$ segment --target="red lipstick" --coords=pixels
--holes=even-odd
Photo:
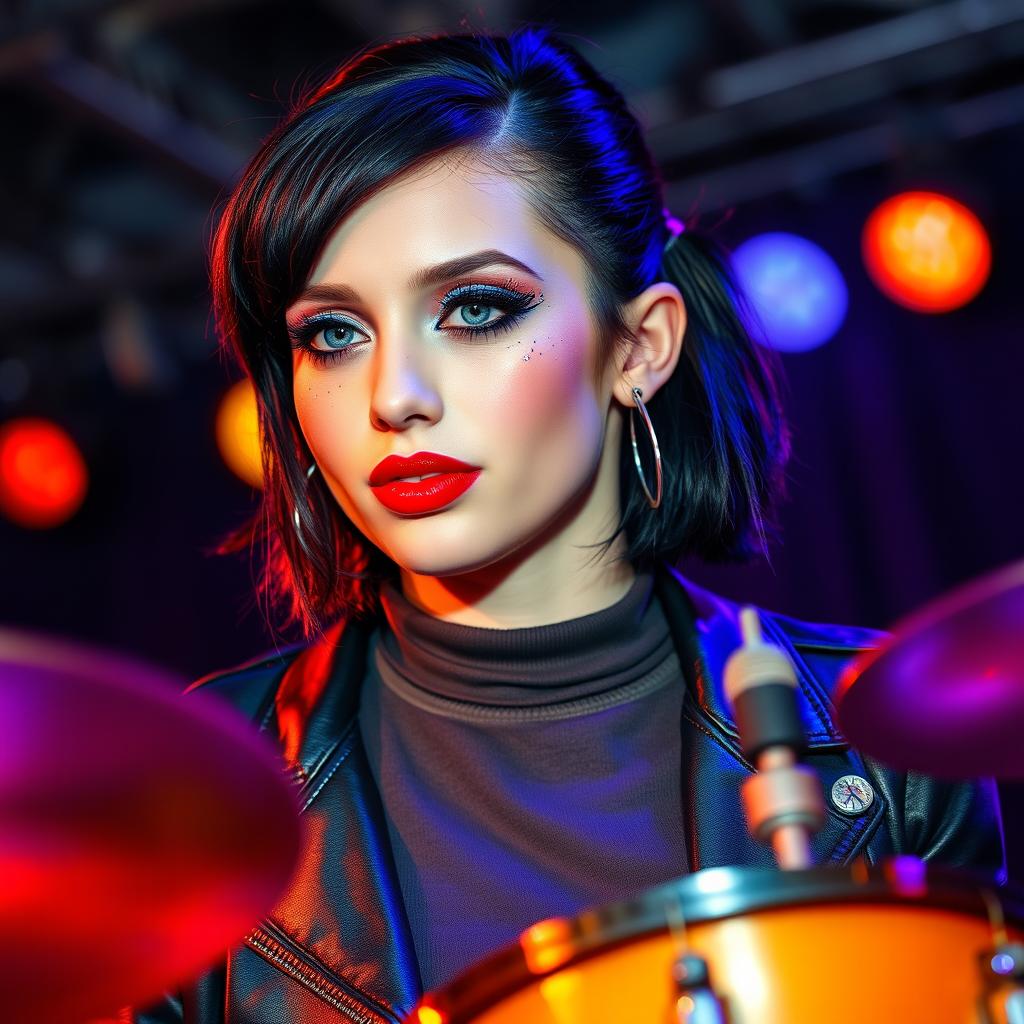
[[[482,470],[459,460],[434,452],[420,452],[408,457],[390,455],[376,465],[370,475],[369,484],[378,500],[388,509],[399,514],[416,514],[436,511],[447,506],[472,486]],[[436,473],[420,481],[402,479]]]

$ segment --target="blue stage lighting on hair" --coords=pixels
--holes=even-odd
[[[848,291],[841,273],[833,260],[821,247],[804,238],[787,232],[772,232],[755,236],[740,244],[732,254],[732,264],[738,283],[752,307],[753,317],[746,317],[748,329],[759,343],[787,352],[805,351],[824,344],[837,332],[845,317],[848,305]]]

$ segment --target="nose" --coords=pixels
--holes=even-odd
[[[402,430],[419,420],[434,422],[440,418],[443,408],[440,394],[435,382],[435,368],[431,368],[432,354],[424,344],[410,339],[408,333],[401,340],[396,333],[389,340],[381,336],[376,349],[370,400],[370,416],[374,426],[381,430]]]

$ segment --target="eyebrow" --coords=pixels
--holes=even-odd
[[[414,274],[407,284],[411,290],[420,290],[440,284],[452,279],[495,264],[504,264],[515,267],[543,282],[542,277],[525,263],[499,250],[489,249],[451,259],[439,264],[421,269]],[[340,302],[358,300],[358,294],[352,287],[342,284],[320,284],[311,286],[303,291],[296,301],[315,300]]]

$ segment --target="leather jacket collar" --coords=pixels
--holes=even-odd
[[[261,725],[266,729],[274,720],[282,750],[290,769],[307,782],[314,779],[339,731],[356,717],[370,631],[364,623],[340,621],[328,630],[320,641],[299,651],[283,675],[273,703]],[[743,765],[750,767],[743,757],[734,720],[723,689],[725,660],[742,642],[739,624],[739,605],[697,586],[665,563],[655,573],[655,582],[682,664],[691,668],[689,700],[717,731],[729,752]],[[817,648],[824,644],[850,655],[875,645],[882,634],[866,629],[835,626],[806,628],[806,624],[761,611],[766,639],[781,646],[795,663],[799,681],[798,698],[810,749],[846,747],[833,719],[834,711],[826,686],[814,677],[794,645],[809,638]]]

